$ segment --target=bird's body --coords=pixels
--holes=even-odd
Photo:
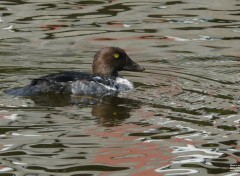
[[[13,95],[21,96],[25,96],[38,95],[44,93],[59,93],[79,95],[115,95],[122,91],[130,90],[134,87],[131,82],[119,76],[118,72],[122,70],[133,71],[142,71],[145,69],[140,66],[129,58],[127,54],[122,49],[115,47],[107,47],[109,48],[104,48],[97,52],[97,54],[95,55],[92,67],[92,73],[88,73],[80,71],[68,71],[50,74],[39,78],[33,79],[30,84],[22,88],[7,90],[6,93]]]

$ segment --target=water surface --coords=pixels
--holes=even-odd
[[[239,87],[240,65],[239,39],[240,25],[239,15],[240,2],[236,0],[214,2],[205,0],[201,1],[117,1],[77,1],[55,0],[50,2],[45,0],[20,0],[16,1],[2,0],[0,4],[0,59],[1,63],[0,72],[0,139],[0,175],[8,176],[19,175],[29,176],[36,175],[76,176],[85,175],[152,175],[238,175],[240,166],[239,135],[239,101],[240,91]],[[79,70],[90,71],[93,56],[96,51],[105,46],[117,46],[123,48],[132,59],[145,67],[146,71],[141,73],[123,72],[122,75],[134,83],[136,90],[114,97],[106,97],[100,101],[94,100],[87,104],[88,100],[77,97],[61,96],[50,96],[25,98],[6,95],[1,91],[11,88],[24,86],[32,79],[53,72],[68,70]]]

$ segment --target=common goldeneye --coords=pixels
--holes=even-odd
[[[136,63],[127,55],[123,49],[116,47],[107,47],[98,51],[94,57],[92,68],[92,74],[84,72],[66,71],[63,72],[50,74],[39,78],[33,79],[30,84],[25,87],[5,91],[7,94],[21,96],[27,96],[38,95],[44,93],[59,93],[79,95],[116,95],[120,92],[129,90],[133,88],[133,84],[129,81],[119,76],[118,72],[123,70],[130,71],[144,71],[145,68]]]

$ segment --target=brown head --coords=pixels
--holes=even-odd
[[[92,71],[94,75],[102,76],[107,77],[114,77],[118,76],[118,72],[123,70],[130,71],[143,71],[146,69],[145,68],[136,63],[132,60],[130,58],[125,52],[123,49],[116,47],[107,47],[98,51],[94,57],[94,59],[92,67]]]

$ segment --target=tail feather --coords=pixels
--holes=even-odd
[[[6,90],[3,92],[10,95],[19,96],[29,96],[34,95],[38,92],[32,90],[35,90],[30,86],[25,86],[27,87],[13,89],[7,90]]]

